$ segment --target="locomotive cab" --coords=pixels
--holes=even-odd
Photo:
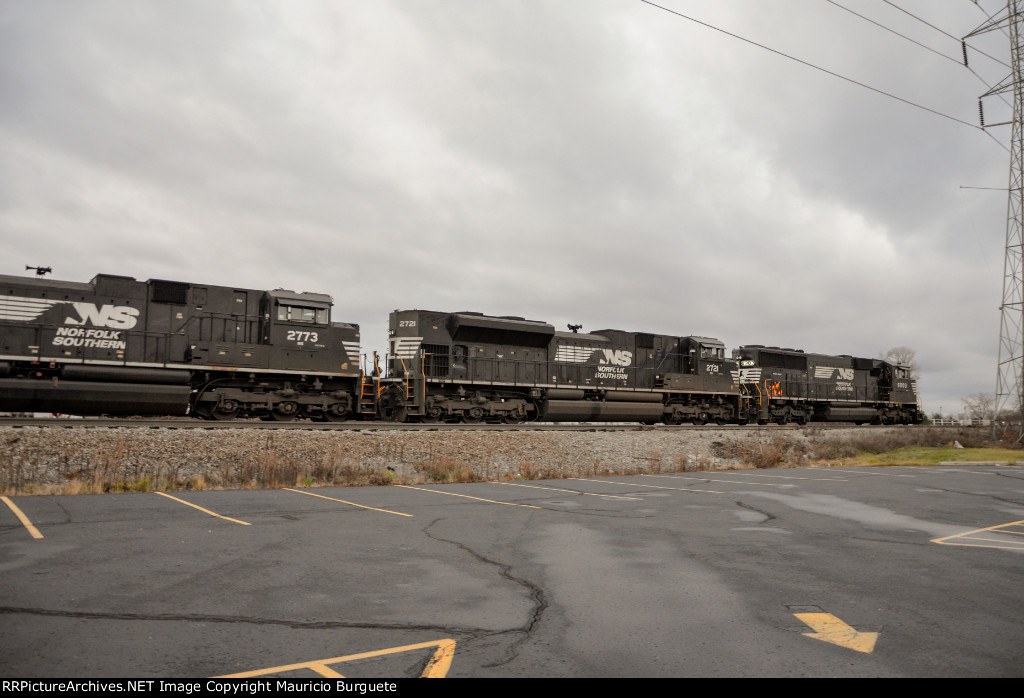
[[[355,376],[359,369],[359,335],[358,326],[346,323],[331,323],[332,299],[329,295],[305,292],[301,293],[277,289],[265,294],[263,309],[264,341],[272,346],[272,355],[284,365],[312,371],[336,371]]]

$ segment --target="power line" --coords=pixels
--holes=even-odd
[[[889,0],[883,0],[883,2],[900,11],[940,33],[952,39],[958,43],[962,42],[961,38],[956,37],[899,6]],[[1010,68],[1009,64],[972,46],[972,50],[995,61],[1008,68]]]
[[[925,20],[902,8],[896,5],[890,0],[882,0],[887,4],[904,13],[948,37],[958,42],[960,41],[960,39],[928,22]]]
[[[995,16],[996,13],[989,14],[985,9],[981,7],[977,0],[970,0],[970,1],[988,20],[992,20]],[[1009,39],[1009,34],[1004,27],[999,30]]]
[[[826,0],[827,2],[887,31],[892,33],[916,45],[955,63],[963,66],[983,84],[991,90],[993,87],[972,68],[967,64],[966,51],[966,43],[962,42],[964,57],[963,63],[959,60],[921,43],[885,25],[870,18],[860,14],[853,10],[840,4],[834,0]],[[1005,99],[1000,94],[999,97],[1006,105],[1012,109],[1012,105]],[[979,6],[978,9],[985,13]]]
[[[834,0],[825,0],[829,3],[881,28],[925,49],[957,64],[962,65],[961,61],[923,44],[880,23],[865,16],[860,14],[853,10],[840,4]]]
[[[710,24],[657,4],[648,0],[639,0],[644,3],[705,27],[750,44],[832,76],[917,108],[972,128],[988,133],[979,126],[919,104],[885,91],[860,82],[804,60],[785,53]]]

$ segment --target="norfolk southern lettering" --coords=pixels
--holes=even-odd
[[[120,331],[91,329],[71,327],[61,327],[56,329],[56,335],[52,343],[55,346],[115,349],[125,350],[127,346]]]

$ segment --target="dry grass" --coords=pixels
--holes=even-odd
[[[819,464],[927,463],[953,459],[992,460],[983,452],[969,449],[1004,446],[985,429],[871,429],[834,431],[813,427],[798,431],[781,431],[775,434],[754,431],[725,434],[711,444],[661,442],[646,449],[640,440],[629,454],[589,440],[566,455],[557,448],[491,450],[475,456],[446,444],[413,454],[411,446],[380,441],[377,450],[358,452],[333,443],[323,448],[307,448],[270,435],[233,447],[211,435],[202,441],[203,456],[184,458],[172,445],[164,452],[144,449],[153,445],[139,438],[112,434],[108,440],[69,439],[64,447],[11,435],[0,446],[0,494],[73,494],[186,490],[349,486],[547,479],[650,473],[703,471],[721,468],[769,468]],[[1002,451],[999,460],[1016,460],[1017,451]],[[950,451],[955,441],[966,448]],[[516,459],[517,453],[529,454],[529,459]]]

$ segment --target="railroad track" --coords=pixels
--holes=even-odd
[[[252,420],[214,421],[190,419],[56,418],[9,418],[0,418],[0,427],[80,428],[193,429],[215,430],[228,429],[295,430],[320,431],[326,430],[359,431],[564,431],[568,432],[589,431],[615,432],[619,431],[741,430],[746,432],[759,431],[797,431],[810,428],[822,430],[847,429],[876,429],[881,427],[867,425],[857,426],[851,423],[817,423],[805,426],[791,425],[682,425],[678,426],[604,423],[528,423],[516,425],[496,424],[472,424],[368,422],[355,421],[338,423],[301,421],[283,422]],[[948,428],[918,425],[897,427],[903,429],[937,429]],[[898,428],[892,424],[885,428]]]

